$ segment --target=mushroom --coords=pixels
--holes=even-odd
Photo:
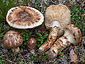
[[[66,25],[71,23],[70,18],[71,14],[70,16],[70,10],[64,5],[59,5],[61,4],[57,5],[53,5],[49,6],[46,10],[45,17],[45,24],[46,28],[50,30],[50,32],[47,40],[39,49],[39,51],[45,51],[49,49],[52,45],[55,40],[56,40],[57,36],[59,36],[63,34],[63,29],[64,29]]]
[[[12,27],[20,29],[24,29],[33,28],[42,24],[44,19],[44,18],[41,12],[40,13],[37,9],[27,6],[18,6],[20,7],[15,7],[10,9],[7,14],[6,19],[7,23]]]
[[[11,30],[7,32],[6,33],[3,38],[3,43],[4,47],[8,49],[12,49],[13,52],[19,52],[20,51],[19,46],[21,46],[22,42],[23,44],[23,39],[20,33],[16,31]]]
[[[58,39],[57,39],[56,43],[55,41],[53,45],[50,49],[51,50],[49,50],[45,53],[49,56],[47,57],[54,58],[58,55],[58,53],[64,49],[72,44],[75,45],[79,44],[81,41],[81,32],[79,28],[72,24],[68,24],[65,29],[64,31],[64,35]]]
[[[32,54],[36,54],[35,53],[34,47],[35,48],[37,44],[36,42],[36,39],[32,37],[31,36],[27,42],[26,41],[28,49]]]

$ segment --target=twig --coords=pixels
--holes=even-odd
[[[58,4],[52,0],[49,0],[54,4]]]
[[[4,59],[7,61],[13,64],[17,64],[16,63],[8,59]]]

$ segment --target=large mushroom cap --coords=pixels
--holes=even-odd
[[[23,44],[23,39],[20,33],[19,32],[10,30],[11,31],[9,31],[4,35],[3,39],[3,43],[4,47],[8,49],[21,46],[22,42]]]
[[[16,28],[21,29],[33,28],[42,24],[44,19],[44,18],[42,14],[42,12],[41,14],[38,10],[31,7],[25,6],[18,6],[20,7],[15,7],[10,9],[7,14],[6,19],[7,23],[12,27]]]
[[[73,35],[75,40],[76,41],[71,44],[76,45],[80,43],[81,41],[81,37],[82,37],[80,29],[73,24],[68,24],[66,27],[66,29],[70,30],[70,31]],[[72,38],[71,36],[70,41]]]
[[[51,5],[46,9],[45,18],[45,24],[47,28],[48,29],[51,24],[53,23],[51,22],[58,21],[59,22],[62,28],[64,28],[66,25],[67,24],[71,23],[70,18],[71,14],[70,16],[70,11],[67,7],[67,6],[59,4],[60,5]],[[55,22],[54,24],[56,24]]]

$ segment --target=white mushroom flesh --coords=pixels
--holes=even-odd
[[[53,21],[50,25],[49,27],[56,27],[54,26],[61,28],[60,23],[57,21]]]

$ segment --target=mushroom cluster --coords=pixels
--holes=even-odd
[[[71,24],[70,18],[71,14],[70,16],[70,10],[64,5],[58,4],[60,5],[51,5],[46,9],[45,18],[45,24],[46,28],[50,30],[50,31],[47,41],[42,45],[41,46],[39,49],[39,52],[43,51],[47,51],[46,54],[51,58],[55,58],[58,54],[58,53],[64,49],[72,44],[75,45],[79,44],[81,41],[81,33],[80,29],[73,24]],[[60,38],[57,39],[57,36],[61,36]],[[60,35],[64,35],[62,36]]]
[[[6,18],[7,23],[12,27],[15,28],[20,29],[24,29],[33,28],[38,26],[42,24],[44,20],[44,17],[42,13],[36,9],[28,6],[19,6],[17,7],[11,8],[8,12]],[[23,39],[19,32],[11,30],[9,31],[4,35],[3,40],[4,47],[8,49],[12,49],[13,52],[19,52],[20,48],[19,50],[19,45],[20,47],[23,42]],[[35,45],[36,47],[36,41],[35,39],[35,44],[33,40],[32,42],[32,39],[34,38],[30,38],[28,42],[27,40],[27,45],[31,50],[32,48],[33,47],[34,49],[33,45],[34,47],[34,43]]]
[[[42,45],[41,46],[39,49],[39,52],[43,51],[47,51],[46,54],[51,58],[55,58],[58,54],[61,51],[65,48],[71,45],[71,44],[76,45],[80,43],[81,41],[81,33],[80,29],[73,24],[71,24],[70,18],[71,14],[70,16],[70,11],[67,6],[59,4],[60,5],[51,5],[46,9],[45,18],[45,25],[48,30],[50,30],[50,31],[47,41]],[[34,8],[26,6],[18,6],[20,7],[15,7],[10,9],[7,14],[6,19],[7,23],[12,27],[19,29],[24,29],[33,28],[38,26],[42,24],[44,20],[44,18],[41,12],[40,12]],[[23,39],[20,33],[16,31],[11,30],[9,31],[4,35],[3,39],[3,43],[4,47],[8,49],[12,49],[13,52],[18,52],[20,51],[19,46],[21,46],[22,42],[23,44]],[[26,44],[27,44],[28,49],[32,54],[36,54],[35,53],[34,47],[35,48],[37,44],[36,42],[36,39],[32,37],[30,37]],[[57,39],[58,36],[61,36],[60,38]],[[60,35],[64,35],[62,36]]]
[[[57,42],[56,40],[55,42],[50,49],[51,50],[49,50],[45,53],[51,58],[55,58],[58,54],[58,53],[67,47],[72,44],[75,45],[79,44],[81,41],[81,32],[79,28],[72,24],[68,24],[64,30],[64,35],[58,39],[57,38]]]
[[[45,44],[42,45],[39,49],[39,51],[46,51],[50,48],[57,38],[57,36],[59,36],[63,34],[63,29],[64,29],[66,25],[71,23],[70,18],[71,14],[70,16],[70,10],[64,5],[53,5],[49,6],[46,10],[45,17],[45,24],[46,28],[50,30],[50,31],[47,41],[46,40]]]

